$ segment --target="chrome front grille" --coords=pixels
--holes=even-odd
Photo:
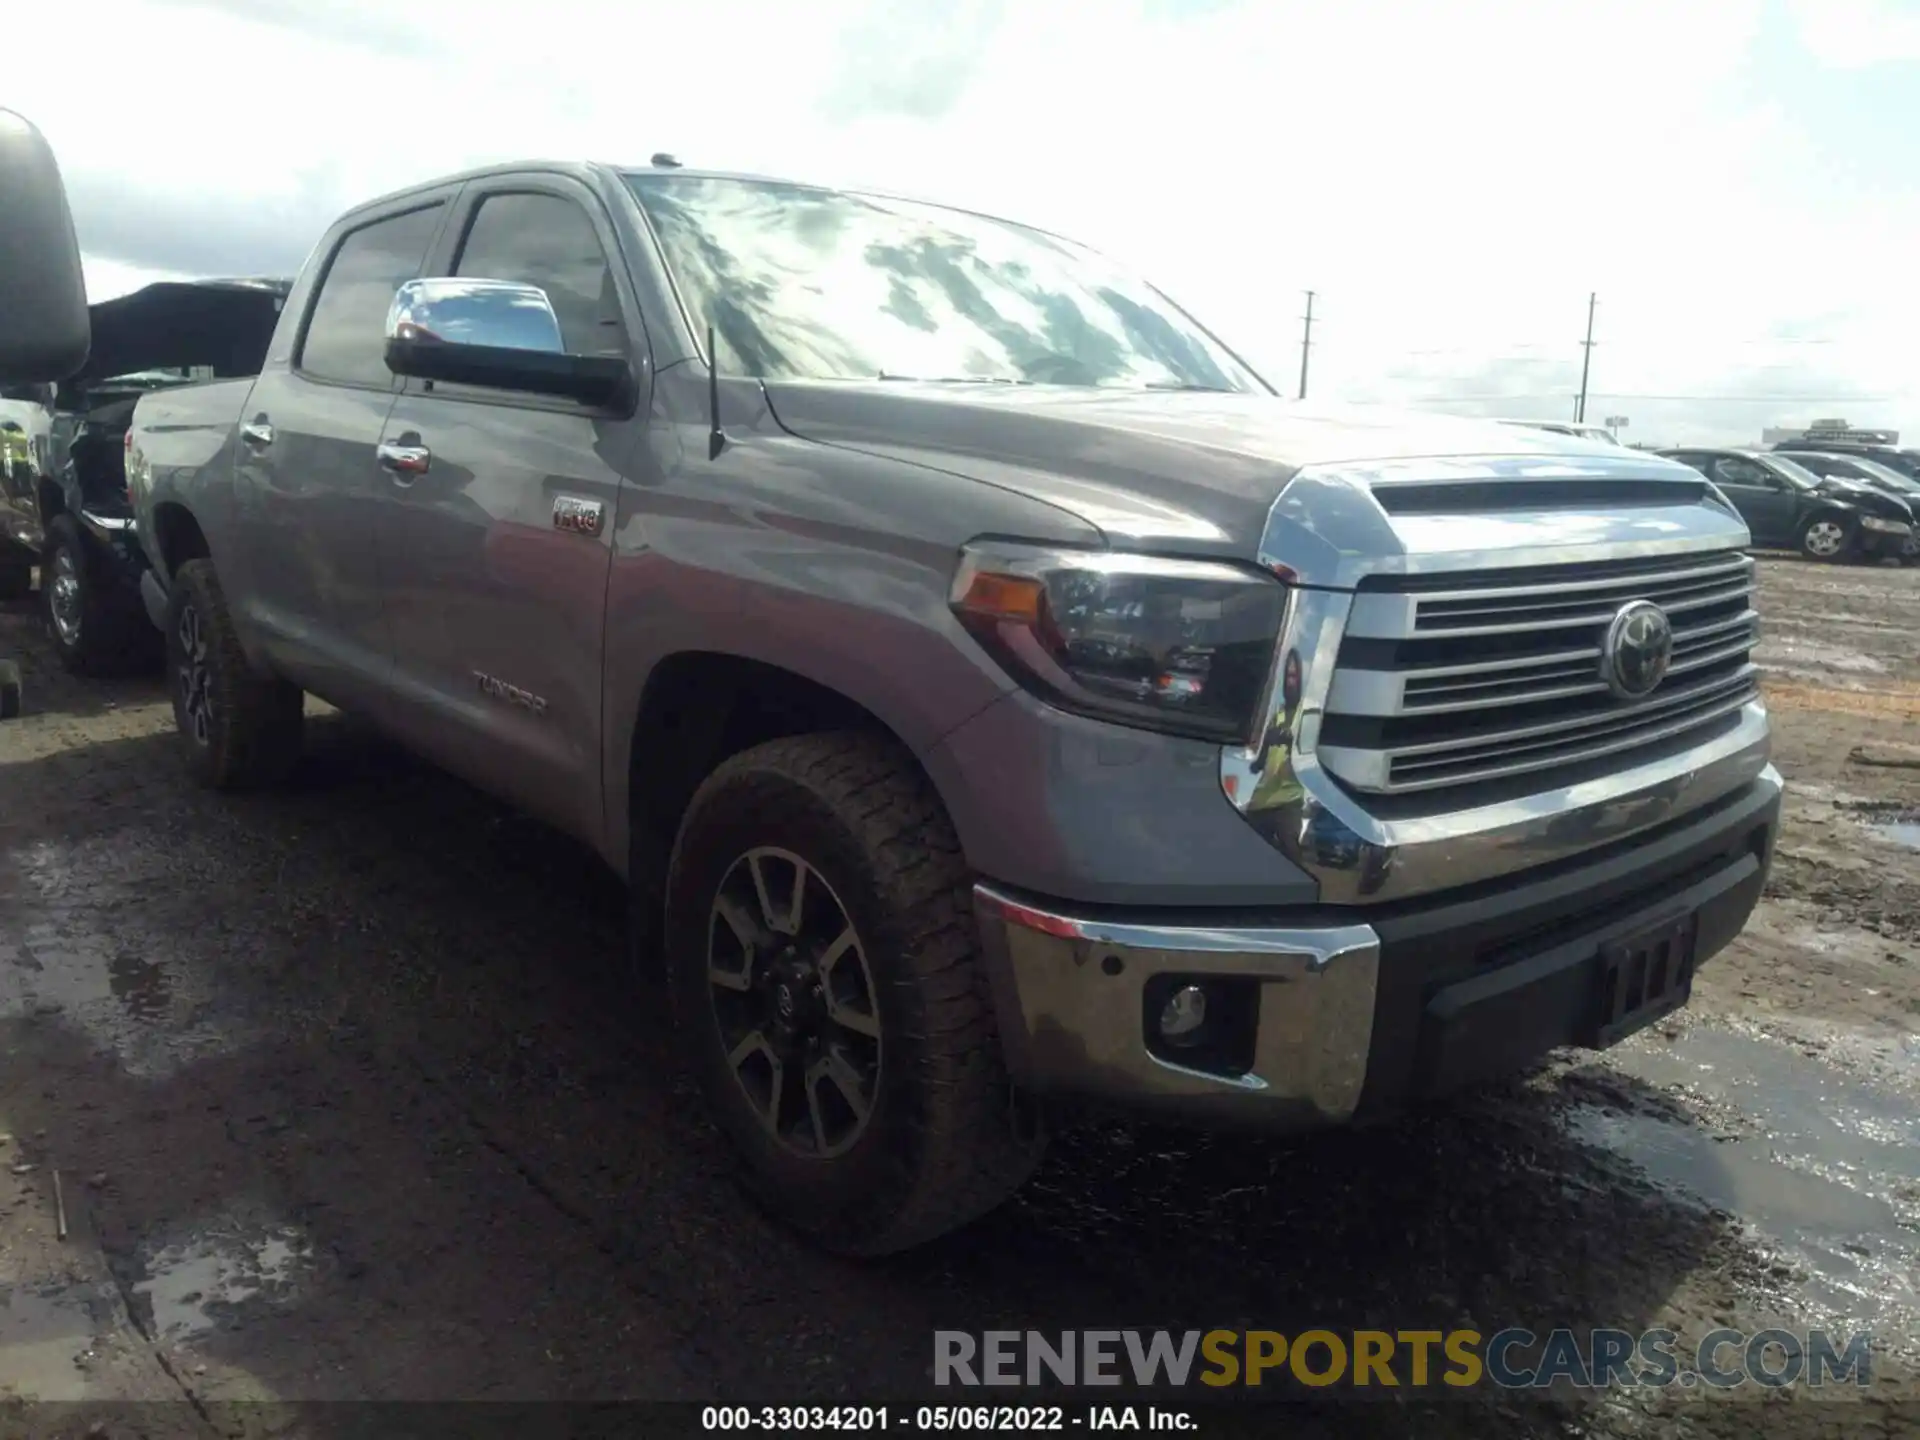
[[[1527,780],[1544,789],[1655,751],[1682,748],[1735,715],[1758,691],[1750,657],[1758,619],[1752,608],[1753,562],[1739,551],[1721,551],[1466,574],[1369,577],[1354,597],[1319,735],[1320,763],[1350,790],[1388,796]],[[1649,599],[1666,610],[1674,630],[1673,661],[1663,681],[1645,698],[1624,701],[1613,694],[1600,672],[1606,628],[1623,605]]]

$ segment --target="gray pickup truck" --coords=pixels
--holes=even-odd
[[[1031,1172],[1048,1131],[1089,1110],[1279,1131],[1383,1117],[1574,1045],[1601,1048],[1687,1000],[1695,968],[1739,933],[1767,878],[1781,797],[1756,677],[1748,530],[1703,475],[1655,456],[1507,426],[1297,408],[1156,289],[1075,243],[1023,226],[917,202],[689,169],[523,164],[462,175],[363,205],[333,226],[294,287],[258,379],[168,390],[138,401],[127,467],[186,756],[210,786],[269,783],[297,760],[305,692],[368,718],[422,755],[587,842],[629,881],[635,956],[658,959],[690,1063],[757,1196],[825,1247],[870,1255],[921,1243],[991,1209]]]

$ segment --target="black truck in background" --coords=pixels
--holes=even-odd
[[[50,639],[66,668],[79,673],[106,674],[157,663],[161,646],[138,592],[145,560],[132,530],[132,510],[126,491],[125,442],[136,400],[154,390],[258,372],[291,283],[282,278],[160,282],[89,307],[93,346],[84,367],[61,383],[9,391],[9,398],[34,400],[52,411],[44,444],[13,447],[0,488],[0,591],[24,595],[28,569],[39,566],[41,607]]]

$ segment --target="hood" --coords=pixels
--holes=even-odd
[[[1861,480],[1843,477],[1828,476],[1822,478],[1816,489],[1816,493],[1853,505],[1864,513],[1900,519],[1911,519],[1913,511],[1909,503]]]
[[[153,369],[209,366],[220,376],[258,374],[279,317],[280,306],[292,286],[290,281],[266,279],[161,282],[89,307],[93,341],[85,367],[63,386],[63,395],[97,381]]]
[[[912,461],[1004,486],[1057,505],[1114,537],[1195,551],[1246,556],[1255,553],[1274,499],[1289,479],[1304,467],[1340,463],[1444,461],[1486,457],[1537,457],[1548,470],[1585,461],[1698,483],[1699,474],[1672,461],[1604,442],[1482,421],[1365,407],[1310,406],[1270,396],[1169,391],[1128,391],[1047,386],[779,380],[763,383],[773,414],[783,428],[803,438]]]

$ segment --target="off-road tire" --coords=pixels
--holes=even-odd
[[[14,546],[10,541],[0,540],[0,602],[24,599],[31,593],[33,581],[33,560],[29,553]]]
[[[842,731],[763,743],[722,763],[697,790],[679,828],[666,882],[665,957],[673,1013],[684,1051],[716,1124],[734,1145],[746,1189],[763,1207],[829,1251],[873,1257],[908,1249],[960,1227],[994,1209],[1022,1185],[1040,1159],[1044,1138],[1018,1105],[1004,1063],[971,904],[971,878],[945,810],[910,757],[884,738]],[[865,1129],[845,1152],[829,1159],[797,1155],[777,1142],[756,1118],[728,1062],[707,979],[708,931],[717,888],[734,862],[757,847],[778,847],[801,857],[826,882],[861,936],[880,1020],[881,1070]]]
[[[16,718],[21,714],[23,700],[21,676],[17,663],[10,661],[0,661],[0,720]]]
[[[301,757],[304,692],[284,679],[260,674],[249,665],[239,643],[212,560],[194,560],[182,565],[174,575],[167,610],[165,636],[168,678],[176,721],[190,771],[201,785],[220,791],[267,787],[286,777]],[[198,738],[189,710],[193,662],[183,639],[183,626],[191,613],[203,639],[204,684],[212,706],[205,739]]]
[[[65,669],[77,675],[99,677],[156,669],[163,651],[161,640],[139,600],[128,588],[102,575],[93,544],[71,515],[60,515],[49,525],[41,563],[40,603],[45,631]],[[68,556],[79,587],[78,634],[70,644],[56,620],[60,555]]]
[[[1822,563],[1838,563],[1850,559],[1856,553],[1858,534],[1856,524],[1838,515],[1822,514],[1808,518],[1796,538],[1797,548],[1804,557]],[[1837,548],[1830,551],[1823,551],[1815,547],[1814,536],[1821,527],[1839,527],[1841,538]]]

